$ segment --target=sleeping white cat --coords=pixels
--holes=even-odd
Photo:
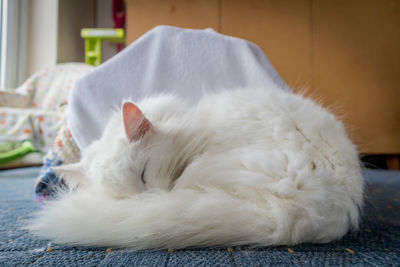
[[[357,228],[363,199],[363,181],[356,148],[349,139],[342,124],[331,114],[311,101],[297,95],[276,89],[247,89],[205,95],[196,106],[192,106],[177,97],[166,95],[155,96],[141,101],[137,106],[130,102],[124,102],[121,111],[115,114],[109,122],[102,137],[91,145],[84,153],[80,162],[76,164],[58,167],[57,171],[63,175],[73,190],[64,193],[56,200],[47,202],[30,226],[39,236],[61,243],[84,245],[127,247],[136,249],[179,248],[191,246],[272,245],[289,245],[304,242],[322,243],[341,238],[348,230]]]

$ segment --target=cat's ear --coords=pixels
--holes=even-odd
[[[151,123],[147,120],[141,110],[134,104],[130,102],[124,102],[122,110],[123,110],[123,119],[125,131],[128,138],[130,142],[137,141],[141,139],[152,127]]]

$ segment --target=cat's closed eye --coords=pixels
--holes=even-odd
[[[144,177],[145,169],[146,168],[144,168],[141,175],[141,179],[144,185],[145,184],[146,184]]]

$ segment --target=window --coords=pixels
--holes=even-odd
[[[4,47],[3,43],[5,40],[6,39],[4,35],[3,37],[3,32],[5,36],[5,31],[3,31],[3,27],[4,23],[3,22],[3,18],[6,18],[6,15],[4,11],[4,5],[6,5],[6,1],[2,0],[0,0],[0,39],[1,37],[0,44],[0,88],[4,88],[4,75],[3,71],[5,63],[3,63],[3,55],[5,51],[3,51],[3,47]]]
[[[1,4],[0,20],[1,25],[0,30],[1,30],[0,59],[0,88],[15,88],[25,79],[26,59],[27,33],[27,20],[28,0],[0,0]]]

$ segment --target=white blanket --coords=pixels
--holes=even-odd
[[[158,26],[145,34],[118,54],[80,79],[75,85],[70,95],[67,121],[73,136],[79,148],[83,150],[94,140],[100,137],[104,127],[115,108],[120,106],[123,100],[129,99],[136,102],[144,97],[163,92],[173,92],[193,102],[197,101],[204,92],[247,87],[281,88],[285,90],[290,90],[272,66],[260,48],[245,40],[219,34],[211,29],[201,30],[192,30],[166,26]]]

